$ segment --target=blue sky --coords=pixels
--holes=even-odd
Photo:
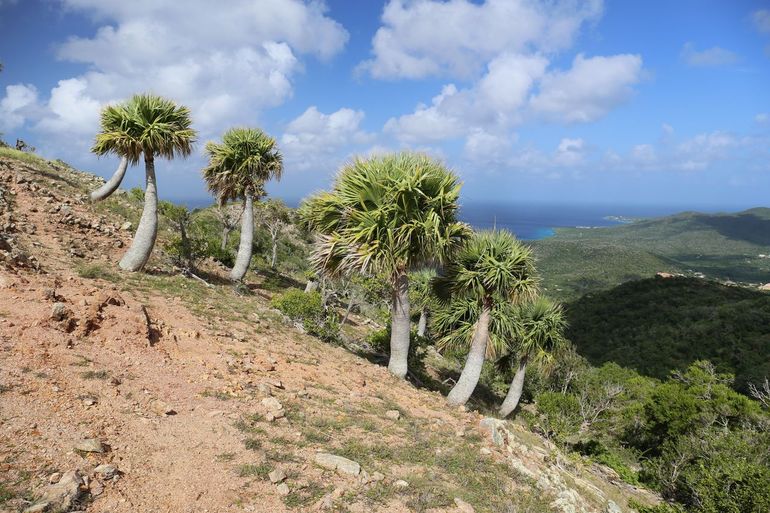
[[[428,152],[446,161],[464,180],[463,202],[490,201],[654,205],[688,208],[740,208],[770,204],[770,1],[691,0],[631,2],[617,0],[373,1],[232,0],[226,10],[207,1],[0,0],[0,121],[0,131],[9,142],[22,137],[45,155],[106,176],[116,167],[115,158],[96,159],[89,152],[101,106],[147,89],[189,105],[201,137],[196,154],[184,161],[158,163],[160,196],[173,199],[206,197],[200,174],[203,144],[233,125],[257,125],[276,137],[285,156],[284,179],[268,189],[291,202],[329,184],[337,168],[353,156],[408,149]],[[141,185],[144,172],[133,167],[125,185]]]

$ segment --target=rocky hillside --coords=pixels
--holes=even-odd
[[[132,211],[121,194],[102,205],[88,205],[85,195],[100,179],[36,157],[7,151],[0,155],[0,495],[0,511],[173,512],[267,512],[323,510],[357,512],[630,512],[629,500],[648,505],[657,501],[653,495],[625,484],[611,470],[565,457],[552,445],[515,422],[501,422],[475,411],[448,409],[442,396],[396,379],[383,368],[340,347],[330,346],[300,332],[268,305],[271,294],[258,275],[248,275],[249,295],[228,285],[225,270],[206,263],[206,283],[181,276],[156,255],[145,274],[121,274],[115,265],[130,237]]]

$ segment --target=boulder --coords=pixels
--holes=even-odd
[[[337,472],[354,476],[358,476],[361,471],[360,465],[358,463],[343,457],[327,453],[318,453],[315,457],[315,463],[324,468],[337,471]]]
[[[95,439],[82,439],[75,444],[74,449],[77,451],[89,453],[102,453],[106,452],[105,447],[99,440]]]
[[[87,488],[82,477],[76,469],[63,474],[58,483],[50,485],[46,488],[38,501],[28,508],[24,510],[24,513],[31,513],[49,511],[69,511],[80,498]]]

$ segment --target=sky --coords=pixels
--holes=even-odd
[[[770,205],[770,0],[692,0],[631,2],[624,0],[403,0],[373,1],[229,0],[226,4],[201,0],[0,0],[0,131],[7,142],[23,139],[45,156],[106,177],[117,167],[117,157],[97,158],[90,153],[101,107],[144,91],[161,94],[189,107],[199,136],[190,158],[156,163],[161,198],[197,202],[208,195],[199,170],[206,164],[203,147],[233,126],[258,126],[276,139],[285,159],[282,181],[268,185],[268,192],[292,203],[314,191],[329,188],[338,169],[351,159],[402,150],[422,151],[442,160],[462,178],[464,203],[499,202],[562,204],[667,205],[684,208],[744,208]],[[130,168],[124,187],[143,185],[143,166]]]

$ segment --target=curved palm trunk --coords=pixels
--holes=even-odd
[[[95,202],[103,200],[110,196],[120,185],[127,169],[128,161],[126,157],[123,156],[117,169],[110,179],[101,187],[90,194],[90,198],[92,202]]]
[[[488,337],[488,328],[491,309],[489,305],[485,305],[476,324],[470,350],[463,370],[456,384],[450,392],[447,398],[449,404],[455,406],[465,404],[471,396],[478,382],[485,359]]]
[[[142,269],[151,255],[157,235],[158,217],[157,207],[158,205],[157,190],[153,155],[145,155],[145,162],[146,180],[144,206],[140,221],[131,246],[119,263],[120,268],[127,271],[135,272]]]
[[[251,260],[254,225],[253,206],[253,198],[248,194],[245,199],[241,227],[240,242],[235,263],[231,272],[231,279],[235,281],[241,281],[246,273]]]
[[[402,272],[396,277],[392,293],[391,322],[390,359],[389,361],[388,370],[394,375],[400,378],[405,378],[408,370],[408,358],[410,339],[410,311],[408,293],[408,275],[404,272]]]
[[[515,374],[506,397],[499,410],[500,417],[504,418],[511,414],[516,408],[520,400],[522,394],[527,362],[527,358],[524,357],[520,360],[518,368]]]
[[[427,312],[425,308],[421,309],[420,317],[418,323],[418,327],[417,332],[418,336],[424,337],[425,335],[427,324]]]

